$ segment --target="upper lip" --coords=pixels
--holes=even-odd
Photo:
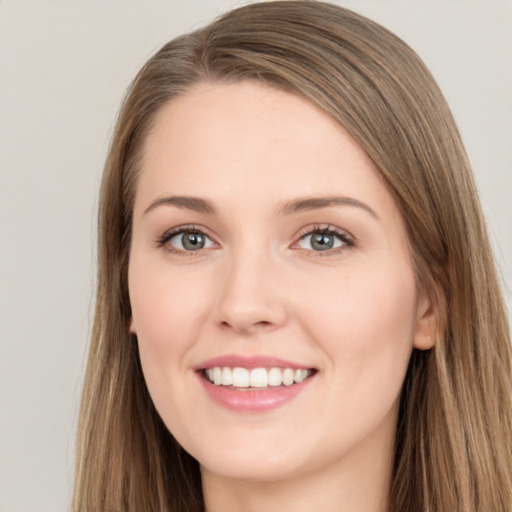
[[[310,365],[299,363],[268,355],[256,355],[248,356],[232,354],[228,354],[211,358],[199,364],[195,369],[197,371],[215,367],[240,367],[248,369],[261,368],[271,368],[275,367],[297,369],[313,369]]]

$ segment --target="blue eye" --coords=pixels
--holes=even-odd
[[[165,245],[172,251],[184,251],[182,252],[198,251],[202,249],[206,249],[214,246],[214,242],[205,234],[199,230],[182,228],[178,231],[174,231],[170,233],[165,234],[159,242],[160,245]]]
[[[302,249],[315,251],[316,252],[321,252],[339,248],[343,246],[349,246],[353,244],[348,236],[331,228],[326,229],[316,229],[300,238],[298,242],[298,247]]]

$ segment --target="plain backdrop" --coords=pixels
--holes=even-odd
[[[94,299],[95,249],[95,219],[98,185],[112,127],[125,88],[144,61],[168,39],[199,26],[238,2],[223,0],[56,1],[0,0],[0,512],[52,512],[68,510],[73,475],[74,439],[81,383]],[[401,0],[349,0],[337,2],[377,20],[407,41],[427,63],[448,98],[472,161],[502,274],[509,311],[512,304],[512,6],[511,0]]]

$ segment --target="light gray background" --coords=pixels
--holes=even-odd
[[[149,1],[56,1],[0,0],[0,512],[54,512],[68,509],[72,479],[74,432],[93,300],[95,216],[99,180],[113,122],[126,86],[147,57],[172,36],[200,25],[237,3],[225,0]],[[394,1],[348,0],[337,2],[376,19],[407,41],[424,59],[439,82],[452,107],[475,170],[505,284],[509,311],[512,304],[512,23],[512,0],[410,0]]]

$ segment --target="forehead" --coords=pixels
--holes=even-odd
[[[363,150],[337,122],[310,102],[298,96],[257,83],[242,82],[231,84],[204,83],[196,86],[168,103],[159,113],[146,140],[137,195],[148,201],[160,194],[184,194],[211,196],[213,200],[226,201],[254,199],[261,196],[269,200],[291,199],[295,196],[316,195],[351,194],[376,203],[389,203],[391,199],[374,165]]]

